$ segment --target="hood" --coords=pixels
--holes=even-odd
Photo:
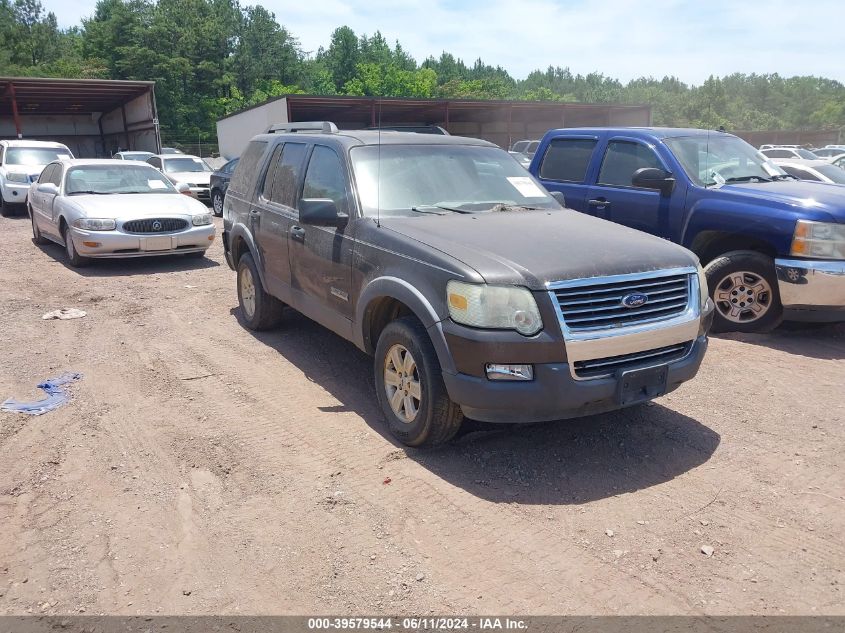
[[[167,175],[178,182],[201,184],[208,185],[212,172],[168,172]]]
[[[723,194],[730,194],[743,199],[753,198],[763,200],[769,204],[775,202],[793,211],[823,212],[827,213],[832,221],[845,223],[845,185],[841,185],[809,181],[779,181],[767,183],[748,183],[726,184],[718,190]]]
[[[63,198],[76,207],[88,217],[95,218],[109,218],[120,219],[158,217],[164,217],[176,215],[194,215],[209,212],[208,208],[200,202],[188,196],[175,193],[169,194],[121,194],[99,195],[77,195]]]
[[[482,214],[382,218],[381,226],[427,245],[451,256],[476,270],[486,282],[523,285],[535,290],[545,290],[545,283],[571,279],[642,272],[697,265],[697,257],[684,248],[662,239],[613,223],[569,210],[552,211],[498,212]]]

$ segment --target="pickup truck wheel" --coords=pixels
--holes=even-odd
[[[760,253],[749,251],[736,251],[722,255],[708,264],[705,269],[710,293],[715,305],[714,323],[712,328],[714,332],[767,332],[778,326],[782,320],[783,309],[780,299],[777,279],[773,259]]]
[[[33,243],[37,245],[43,245],[48,243],[48,240],[41,234],[40,230],[37,226],[36,221],[34,217],[34,212],[31,207],[28,207],[29,216],[31,220],[33,237]]]
[[[13,214],[12,206],[7,203],[5,203],[2,197],[2,195],[0,192],[0,216],[5,217],[11,217]]]
[[[463,418],[460,407],[449,399],[442,377],[440,365],[436,353],[425,329],[416,318],[406,317],[390,322],[379,337],[375,354],[374,368],[377,396],[391,432],[402,443],[409,446],[433,446],[444,443],[453,438],[460,428]]]
[[[216,190],[212,190],[211,199],[212,203],[213,213],[216,217],[221,217],[223,214],[223,196],[220,191]]]
[[[247,327],[252,330],[265,330],[278,326],[282,316],[283,304],[264,290],[255,264],[251,255],[247,253],[240,258],[237,269],[237,288],[239,304],[243,318]]]

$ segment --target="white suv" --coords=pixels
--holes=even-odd
[[[7,217],[13,214],[14,206],[23,209],[26,202],[30,184],[37,179],[46,164],[58,159],[74,157],[68,147],[60,143],[28,140],[0,140],[0,215]]]

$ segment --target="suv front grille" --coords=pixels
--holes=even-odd
[[[176,218],[153,218],[151,219],[132,220],[123,223],[123,231],[133,233],[162,233],[180,231],[185,229],[188,225],[187,220]]]
[[[689,304],[690,274],[684,273],[658,277],[645,277],[641,279],[613,281],[612,277],[592,284],[560,288],[554,291],[565,325],[573,332],[587,330],[611,328],[634,325],[645,322],[669,319],[685,312]],[[623,298],[635,294],[645,295],[648,299],[641,305],[629,307],[623,303]]]
[[[687,342],[660,348],[611,357],[580,361],[574,363],[575,375],[579,378],[597,378],[615,375],[617,371],[624,370],[638,366],[658,365],[679,360],[685,357],[691,349],[693,342]]]

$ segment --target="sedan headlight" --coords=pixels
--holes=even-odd
[[[206,213],[200,214],[192,216],[192,224],[195,226],[201,226],[208,225],[212,224],[212,218],[211,214]]]
[[[819,222],[803,220],[797,220],[791,248],[791,256],[812,257],[827,259],[845,259],[845,225],[841,224]]]
[[[30,181],[29,175],[24,173],[8,173],[6,178],[9,182],[26,183],[28,184]]]
[[[106,231],[113,230],[117,227],[114,219],[103,219],[81,218],[76,220],[72,223],[74,227],[84,230],[97,231]]]
[[[700,298],[700,308],[703,309],[706,304],[709,297],[709,290],[707,278],[700,263],[697,267],[697,273]]]
[[[528,336],[538,333],[542,328],[542,320],[533,294],[525,288],[513,286],[500,286],[466,283],[453,280],[447,283],[447,303],[450,316],[454,321],[465,325],[482,328],[515,330],[524,335]]]

